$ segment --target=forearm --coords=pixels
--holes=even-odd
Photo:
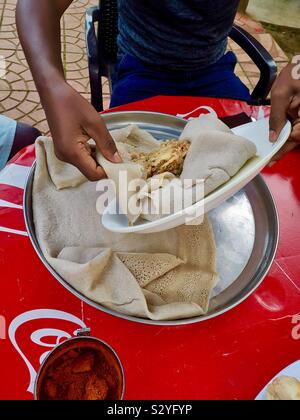
[[[56,154],[59,159],[74,165],[90,180],[95,181],[105,177],[105,173],[94,159],[91,148],[88,142],[90,138],[94,139],[98,148],[105,157],[112,162],[119,163],[121,159],[118,154],[115,144],[104,123],[94,108],[77,92],[65,80],[61,54],[60,18],[73,0],[19,0],[17,7],[17,26],[20,39],[44,108],[54,144]]]
[[[72,2],[72,0],[19,0],[17,6],[16,16],[18,32],[23,49],[30,68],[32,72],[35,83],[42,98],[53,88],[60,82],[64,81],[64,73],[61,54],[60,20],[64,12]]]

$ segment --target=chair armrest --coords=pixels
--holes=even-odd
[[[261,74],[260,79],[251,96],[253,100],[258,101],[258,102],[266,99],[277,76],[277,66],[271,55],[269,53],[254,37],[244,30],[236,25],[234,25],[232,30],[229,36],[234,41],[246,52],[256,65],[259,69]]]
[[[88,61],[89,75],[90,79],[91,97],[91,102],[95,109],[99,112],[103,111],[102,87],[101,78],[100,59],[99,55],[98,40],[96,34],[95,27],[95,23],[99,21],[100,15],[100,11],[99,7],[95,6],[88,9],[86,13],[85,27],[86,35],[86,44]]]

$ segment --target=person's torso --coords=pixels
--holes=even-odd
[[[119,8],[119,31],[118,44],[121,52],[132,54],[147,64],[159,66],[170,66],[174,69],[194,69],[203,68],[218,61],[225,52],[228,34],[230,33],[238,5],[240,0],[118,0]]]

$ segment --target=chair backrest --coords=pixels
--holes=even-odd
[[[118,25],[118,0],[100,0],[99,4],[100,14],[98,33],[99,47],[101,50],[101,54],[106,64],[115,64],[117,57],[117,47]]]

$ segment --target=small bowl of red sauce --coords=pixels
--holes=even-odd
[[[121,362],[114,350],[106,343],[94,337],[86,336],[79,336],[70,339],[57,346],[45,359],[37,375],[34,394],[36,400],[119,400],[123,399],[125,386],[124,371]]]

